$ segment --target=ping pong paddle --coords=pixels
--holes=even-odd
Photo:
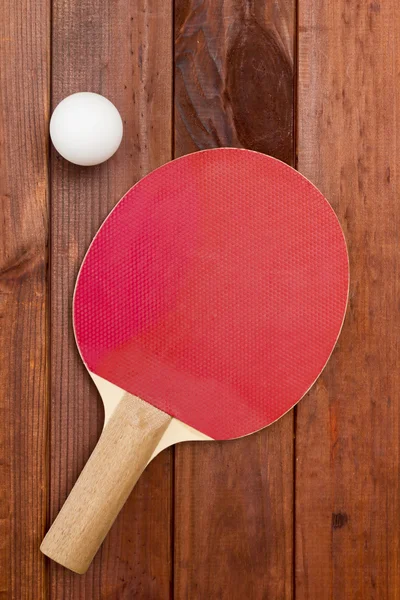
[[[119,202],[98,231],[84,259],[76,284],[73,313],[75,334],[80,353],[103,398],[106,418],[102,436],[62,509],[42,543],[41,550],[52,559],[79,573],[84,573],[147,463],[163,448],[179,441],[198,439],[223,440],[245,436],[273,423],[294,406],[312,386],[327,362],[340,332],[347,304],[349,275],[346,245],[338,219],[321,193],[298,172],[276,159],[252,151],[225,148],[198,152],[167,163],[141,180]]]

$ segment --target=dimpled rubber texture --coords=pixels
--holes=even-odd
[[[126,194],[104,222],[88,251],[80,271],[74,296],[74,323],[76,338],[83,360],[89,370],[215,439],[226,439],[246,435],[270,424],[290,409],[307,391],[321,372],[337,340],[345,313],[348,291],[348,256],[342,231],[333,210],[317,189],[296,171],[271,157],[241,149],[219,149],[195,153],[168,163],[144,178]]]

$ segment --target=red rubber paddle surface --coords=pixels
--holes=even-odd
[[[92,243],[81,267],[74,296],[74,323],[76,338],[83,360],[89,370],[215,439],[226,439],[246,435],[272,423],[297,403],[317,378],[329,357],[341,329],[348,296],[348,259],[345,241],[338,220],[329,204],[315,187],[296,171],[279,161],[258,153],[239,149],[219,149],[195,153],[168,163],[145,177],[126,194],[107,218]]]

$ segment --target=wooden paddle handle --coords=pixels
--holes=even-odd
[[[59,514],[41,544],[41,551],[50,558],[71,570],[82,574],[87,570],[93,558],[126,500],[149,460],[158,443],[171,420],[169,415],[133,396],[126,394],[120,402],[103,430],[100,439]]]

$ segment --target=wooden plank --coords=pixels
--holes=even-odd
[[[238,441],[184,444],[176,447],[175,484],[175,560],[174,586],[176,599],[198,598],[239,599],[292,598],[293,508],[293,415],[289,414],[268,429]],[[177,0],[175,12],[175,154],[180,155],[200,149],[218,146],[242,146],[268,153],[293,164],[293,56],[295,3],[291,1],[268,3],[256,0],[249,2],[210,0],[199,3],[192,0]]]
[[[0,418],[0,599],[39,600],[45,597],[44,561],[39,551],[39,544],[44,532],[46,511],[46,427],[47,405],[47,289],[46,282],[47,260],[47,129],[49,109],[49,51],[50,47],[49,4],[47,0],[22,0],[16,3],[11,0],[4,0],[0,5],[0,163]]]
[[[87,90],[102,93],[115,103],[122,115],[125,127],[123,143],[117,154],[106,164],[92,168],[81,168],[68,164],[52,152],[51,328],[52,332],[51,353],[51,414],[50,513],[54,518],[98,438],[104,416],[100,401],[78,355],[74,342],[71,321],[71,301],[76,274],[88,244],[104,218],[124,192],[144,174],[171,158],[172,86],[172,17],[169,6],[161,0],[120,1],[116,3],[105,0],[53,0],[53,106],[70,93]],[[75,575],[51,563],[49,584],[52,598],[95,600],[99,598],[169,598],[171,571],[170,513],[171,509],[171,452],[164,452],[145,472],[85,577]]]
[[[399,201],[400,125],[398,76],[400,69],[400,17],[396,0],[351,3],[347,1],[301,0],[299,16],[299,71],[298,166],[329,198],[344,227],[349,246],[351,270],[351,289],[349,310],[339,345],[318,385],[299,407],[297,424],[296,527],[296,599],[323,598],[346,599],[353,598],[400,599],[400,510],[399,455],[400,451],[399,332],[400,255],[398,246],[400,223]]]

